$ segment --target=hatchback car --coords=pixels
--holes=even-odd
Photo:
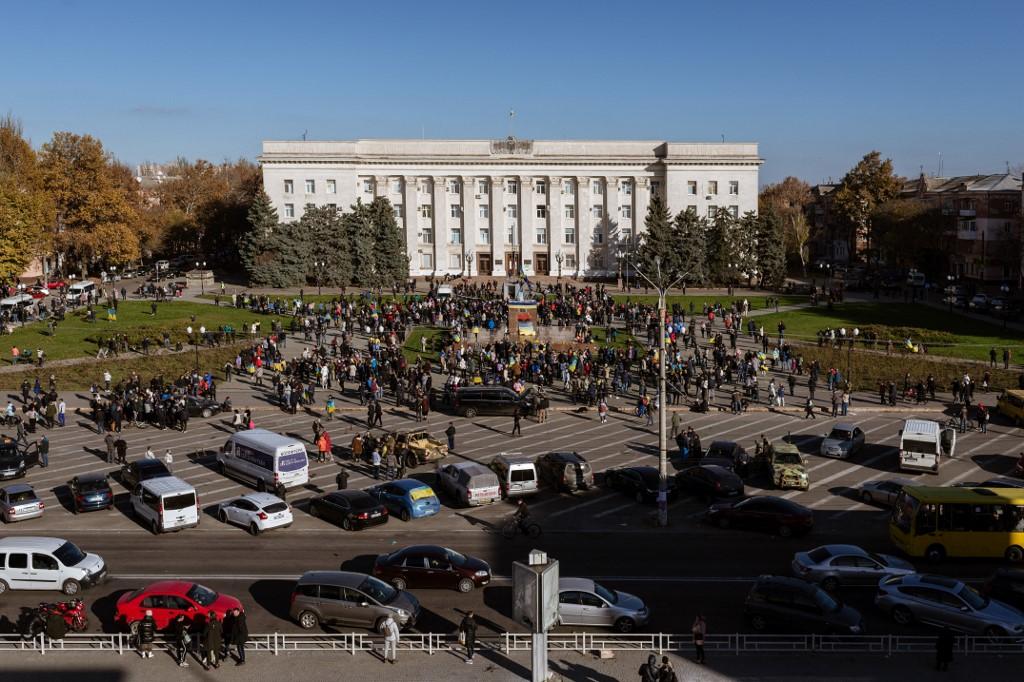
[[[235,597],[220,594],[195,582],[174,580],[153,583],[144,588],[124,593],[117,601],[115,608],[115,622],[122,627],[127,629],[134,635],[147,610],[151,610],[158,629],[166,629],[179,614],[184,615],[189,622],[204,622],[210,613],[216,613],[221,620],[227,612],[236,608],[243,609],[241,602]]]
[[[771,496],[755,496],[736,502],[722,502],[711,505],[705,513],[705,520],[722,528],[740,528],[763,531],[774,532],[783,537],[787,537],[808,532],[813,528],[813,514],[811,510],[790,500]]]
[[[565,577],[559,579],[558,624],[563,625],[578,625],[611,627],[619,632],[628,633],[646,624],[651,614],[643,600],[634,595],[608,588],[590,579]]]
[[[902,490],[904,486],[911,485],[915,485],[911,482],[903,479],[888,479],[884,480],[869,481],[861,484],[859,494],[862,501],[866,504],[875,504],[887,507],[891,507]]]
[[[594,475],[591,467],[584,457],[573,451],[560,451],[547,453],[537,458],[536,463],[539,479],[542,485],[548,486],[560,491],[573,492],[588,490],[594,486]]]
[[[106,475],[101,473],[88,473],[76,476],[67,484],[72,498],[72,507],[73,513],[77,514],[83,511],[108,510],[112,508],[114,503],[114,496]]]
[[[746,476],[749,472],[750,460],[750,456],[742,446],[736,442],[720,440],[718,441],[713,441],[703,454],[700,463],[705,463],[703,459],[722,460],[726,460],[732,462],[733,468],[739,476]]]
[[[865,584],[876,585],[881,578],[894,575],[906,575],[914,573],[914,568],[909,562],[894,556],[869,552],[856,545],[836,545],[821,546],[806,552],[799,552],[794,555],[792,567],[795,576],[809,582],[820,584],[825,590],[832,591],[842,585]]]
[[[1018,609],[1024,609],[1024,570],[1004,567],[1000,567],[985,582],[980,590],[983,595],[1000,601]]]
[[[943,576],[914,574],[905,576],[891,576],[880,581],[875,599],[876,606],[889,615],[900,625],[908,625],[914,622],[940,627],[946,627],[966,633],[994,637],[1024,635],[1024,613],[1011,606],[984,596],[973,588],[958,580]]]
[[[820,448],[820,454],[823,456],[843,459],[848,458],[862,451],[865,445],[865,435],[862,429],[852,424],[846,423],[836,423],[828,434],[824,436]]]
[[[387,508],[365,492],[360,490],[340,490],[309,499],[309,515],[340,525],[346,531],[357,530],[386,523],[389,515]]]
[[[40,517],[44,514],[45,505],[30,485],[18,483],[0,489],[0,515],[5,523],[10,523]]]
[[[715,498],[742,497],[744,493],[744,484],[742,479],[732,471],[716,465],[698,465],[681,470],[675,477],[677,490],[688,492],[706,498]]]
[[[292,593],[289,614],[292,619],[305,629],[315,628],[321,623],[334,623],[359,626],[381,632],[387,615],[391,615],[401,629],[413,626],[420,614],[420,604],[412,594],[395,588],[379,579],[365,574],[339,571],[310,571],[300,577]]]
[[[186,406],[190,417],[207,418],[218,414],[221,410],[221,405],[214,399],[207,397],[194,396],[190,395],[186,397]]]
[[[433,489],[418,480],[412,479],[402,479],[377,485],[366,489],[367,494],[381,504],[385,506],[391,515],[396,516],[407,522],[415,518],[421,518],[431,516],[440,512],[441,504]]]
[[[254,492],[218,504],[217,517],[221,522],[234,524],[246,528],[254,537],[267,530],[291,526],[293,522],[292,512],[287,503],[274,495],[267,493]]]
[[[652,466],[631,466],[609,469],[604,474],[604,486],[616,490],[633,497],[638,503],[651,503],[656,502],[660,487],[660,477],[659,470]],[[667,496],[672,500],[676,494],[676,486],[674,477],[668,477],[666,481]]]
[[[168,477],[172,475],[162,460],[154,459],[140,459],[123,464],[120,474],[121,481],[124,486],[130,490],[134,490],[139,483],[146,480],[163,477]]]
[[[864,632],[863,619],[858,611],[844,604],[818,586],[790,577],[765,575],[759,578],[749,592],[744,603],[744,618],[751,628],[757,632],[778,631],[824,634],[860,634]]]
[[[390,583],[400,591],[411,587],[455,589],[465,593],[489,583],[491,579],[491,569],[485,561],[465,555],[444,547],[429,545],[410,546],[388,554],[379,555],[374,564],[373,575]]]

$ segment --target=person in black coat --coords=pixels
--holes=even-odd
[[[227,657],[228,650],[232,645],[236,647],[236,665],[245,665],[245,645],[248,640],[249,636],[245,613],[237,608],[227,614],[224,621],[225,639],[225,660]]]
[[[949,665],[953,658],[954,640],[952,632],[948,627],[944,627],[940,632],[936,641],[936,670],[941,671],[948,671]]]
[[[140,622],[137,631],[138,647],[141,658],[153,658],[153,645],[156,633],[156,624],[151,610],[147,610],[144,617]]]
[[[459,635],[462,643],[465,647],[467,656],[466,661],[467,664],[473,664],[475,652],[475,641],[477,629],[477,624],[475,620],[475,615],[473,611],[467,611],[459,626]]]
[[[190,625],[183,614],[179,614],[172,623],[171,628],[171,632],[174,638],[176,661],[180,667],[189,667],[186,657],[191,643]]]

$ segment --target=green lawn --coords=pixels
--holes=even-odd
[[[90,323],[85,320],[85,307],[77,309],[58,324],[54,336],[49,336],[46,322],[38,322],[16,328],[12,335],[4,336],[2,340],[5,366],[11,362],[10,348],[14,346],[25,349],[43,348],[49,361],[97,354],[97,339],[108,338],[115,334],[127,334],[131,343],[136,344],[147,334],[157,343],[166,329],[171,335],[172,342],[187,341],[186,328],[190,325],[197,329],[201,326],[213,331],[224,325],[229,325],[241,332],[245,323],[262,320],[264,331],[269,326],[266,316],[256,316],[250,312],[223,306],[218,307],[205,303],[177,301],[158,303],[156,316],[151,314],[151,304],[147,301],[128,301],[119,303],[117,321],[108,321],[106,307],[96,306],[96,322]]]
[[[978,321],[962,315],[919,304],[893,302],[877,303],[839,303],[830,312],[825,305],[755,318],[758,324],[763,324],[766,332],[775,336],[779,320],[785,321],[787,338],[816,343],[816,332],[827,327],[851,329],[856,326],[863,330],[868,327],[884,325],[893,339],[895,347],[901,347],[904,333],[909,333],[915,343],[932,338],[927,344],[928,354],[987,361],[991,347],[996,347],[1000,361],[1003,347],[1012,349],[1014,363],[1018,362],[1024,349],[1024,340],[1015,330],[1004,330],[1000,325]],[[885,336],[880,333],[879,338],[884,340]]]
[[[705,303],[710,305],[716,303],[720,303],[728,308],[735,301],[742,301],[745,297],[753,311],[765,309],[768,296],[738,296],[710,295],[706,296],[697,294],[677,295],[669,294],[666,302],[669,308],[674,304],[681,305],[684,309],[689,310],[692,303],[694,312],[699,313]],[[628,300],[634,302],[640,302],[651,305],[656,305],[659,297],[655,294],[612,294],[617,303],[624,303]],[[774,297],[779,299],[779,306],[794,305],[809,302],[809,296],[781,295]]]

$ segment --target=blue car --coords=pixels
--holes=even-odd
[[[441,506],[439,499],[432,489],[420,481],[406,478],[383,483],[365,490],[369,495],[387,508],[390,514],[397,516],[404,521],[430,516],[439,513]]]
[[[87,473],[76,476],[67,484],[72,497],[72,509],[75,514],[85,511],[108,510],[114,506],[114,496],[106,476],[101,473]]]

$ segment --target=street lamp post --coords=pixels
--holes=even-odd
[[[322,280],[322,271],[326,266],[326,261],[316,260],[313,264],[315,271],[317,283],[318,291],[318,296],[322,295],[321,294]]]
[[[466,253],[464,257],[466,265],[466,276],[471,278],[472,274],[472,264],[475,253],[471,250]]]
[[[1008,300],[1007,300],[1010,288],[1005,282],[1000,287],[1000,291],[1002,294],[1002,310],[1001,310],[1003,322],[1003,329],[1007,329],[1008,307]]]
[[[206,331],[204,326],[199,326],[198,334],[194,334],[194,328],[190,325],[185,328],[187,333],[194,346],[195,360],[195,368],[197,372],[199,369],[199,356],[198,354],[199,336],[205,336]]]
[[[201,295],[205,295],[205,269],[207,265],[205,261],[197,261],[195,264],[196,269],[199,273],[201,284]]]
[[[562,266],[564,259],[564,255],[560,252],[555,254],[555,258],[558,268],[558,281],[560,281],[562,274]]]
[[[954,284],[956,277],[953,273],[946,276],[950,286],[947,287],[947,300],[949,304],[949,312],[952,313],[954,304],[955,294]]]

